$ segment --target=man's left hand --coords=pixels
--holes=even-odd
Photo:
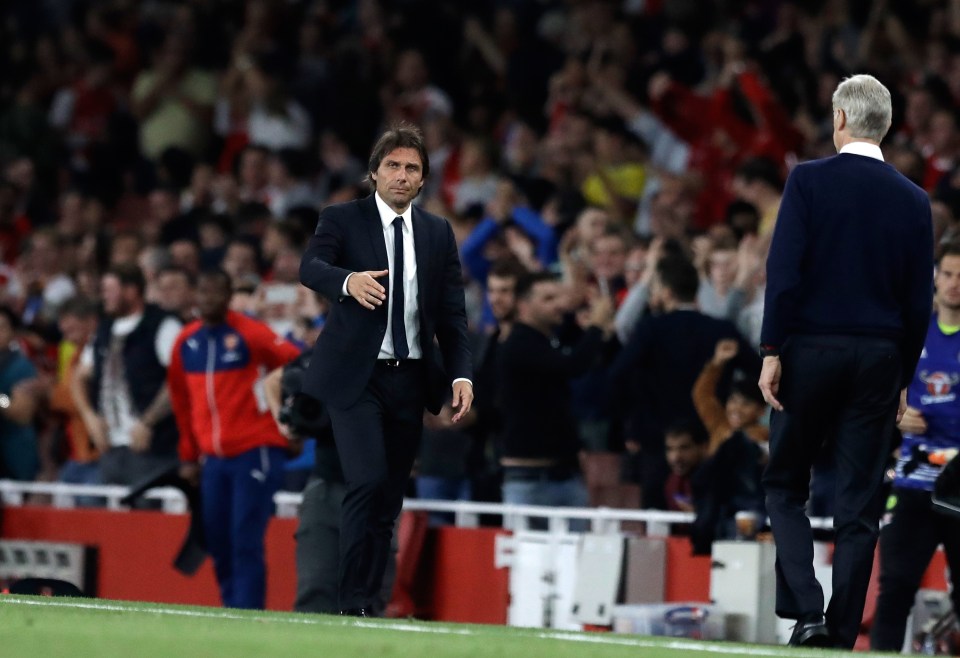
[[[458,381],[453,384],[453,395],[452,408],[458,410],[452,419],[452,423],[457,423],[470,411],[474,397],[472,385],[466,381]]]

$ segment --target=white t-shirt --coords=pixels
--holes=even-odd
[[[101,379],[99,411],[107,421],[110,446],[130,446],[130,430],[138,419],[122,366],[115,370],[109,369],[109,354],[103,365],[103,374]],[[168,317],[161,322],[155,338],[155,350],[158,361],[165,367],[169,366],[175,341],[182,328],[182,323],[174,317]],[[131,334],[142,319],[143,314],[139,313],[114,320],[112,328],[111,348],[115,344],[122,350],[122,341]],[[94,362],[93,345],[88,343],[81,354],[80,365],[86,368],[93,368]]]

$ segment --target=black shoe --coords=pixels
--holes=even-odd
[[[341,616],[362,617],[370,617],[370,615],[365,608],[350,608],[339,611]]]
[[[824,616],[820,615],[819,617],[804,621],[800,621],[795,625],[790,639],[788,645],[793,646],[816,647],[825,648],[833,646],[833,641]]]

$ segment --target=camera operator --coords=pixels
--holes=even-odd
[[[319,400],[300,393],[302,379],[312,356],[312,349],[308,349],[292,362],[269,373],[264,382],[267,401],[281,431],[290,441],[292,450],[299,450],[303,441],[311,437],[316,440],[315,463],[311,475],[303,491],[296,540],[297,591],[294,606],[295,611],[334,614],[339,613],[338,584],[340,522],[341,509],[346,487],[334,441],[329,417]],[[391,595],[395,572],[395,541],[373,616],[381,616]]]

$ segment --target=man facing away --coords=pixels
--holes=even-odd
[[[796,166],[786,184],[769,255],[761,353],[765,357],[759,386],[772,407],[769,463],[763,477],[767,508],[777,548],[777,615],[798,620],[789,644],[852,648],[858,635],[878,532],[882,477],[896,423],[905,408],[905,393],[923,347],[932,301],[932,243],[931,208],[926,194],[884,161],[879,145],[891,123],[890,92],[872,76],[859,75],[843,80],[833,94],[834,143],[839,155]],[[812,532],[804,509],[808,496],[811,466],[824,444],[832,448],[837,480],[834,522],[833,594],[825,616],[823,591],[814,574]]]
[[[445,220],[411,205],[429,172],[429,161],[420,130],[402,123],[386,131],[375,144],[368,165],[368,177],[375,191],[369,198],[325,207],[301,263],[300,282],[331,300],[331,308],[305,378],[303,392],[322,401],[328,409],[347,486],[342,509],[339,597],[342,614],[365,616],[378,595],[392,535],[422,431],[424,408],[438,414],[452,382],[453,422],[459,422],[472,406],[471,362],[459,256],[452,229]]]

